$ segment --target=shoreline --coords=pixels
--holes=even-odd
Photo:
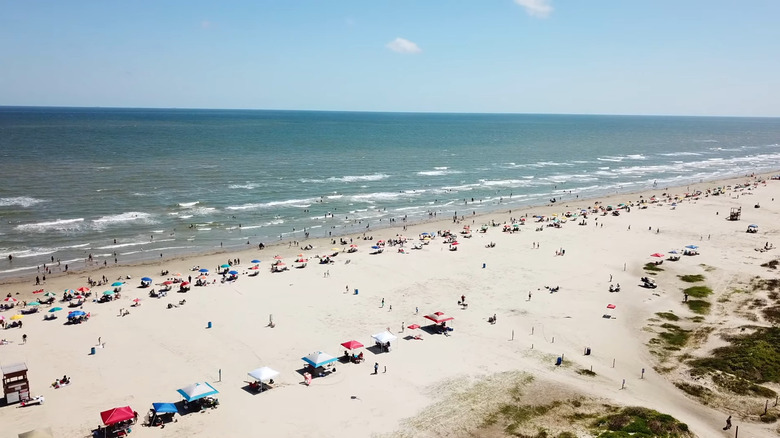
[[[159,266],[168,263],[177,263],[201,258],[216,259],[217,256],[230,254],[229,259],[246,257],[253,258],[278,250],[282,253],[289,253],[285,248],[297,253],[300,249],[292,249],[291,242],[311,244],[316,248],[331,248],[333,239],[345,238],[358,239],[365,234],[379,233],[395,229],[402,231],[404,227],[417,229],[421,227],[430,225],[434,228],[445,229],[452,218],[444,219],[437,217],[426,220],[413,222],[379,222],[383,225],[372,227],[369,231],[355,233],[344,228],[330,237],[314,237],[302,240],[284,239],[267,244],[263,249],[240,247],[190,253],[157,259],[148,259],[102,266],[96,261],[95,265],[79,268],[69,268],[66,273],[59,265],[59,271],[54,271],[45,278],[68,278],[74,276],[81,278],[95,273],[109,271],[115,269],[132,269],[149,266]],[[767,180],[780,172],[780,167],[777,170],[758,174],[707,180],[692,184],[626,192],[618,192],[608,195],[568,199],[552,204],[538,204],[526,206],[516,209],[499,209],[464,217],[468,219],[487,221],[491,215],[505,216],[512,214],[528,214],[533,210],[543,210],[546,214],[563,213],[554,210],[562,204],[564,209],[570,208],[567,203],[584,203],[590,206],[597,201],[607,202],[651,194],[660,191],[670,191],[676,195],[685,187],[697,190],[703,185],[731,185],[739,182],[746,178],[757,178]],[[42,274],[38,271],[28,275],[16,275],[0,276],[0,286],[20,285],[30,280],[35,287],[35,277]],[[413,233],[408,235],[413,237],[420,233]],[[45,282],[41,282],[41,286],[45,286]]]

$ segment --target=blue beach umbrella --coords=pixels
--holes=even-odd
[[[234,271],[229,271],[229,274],[232,275],[239,275],[239,273],[240,272],[236,271],[232,270]]]
[[[27,303],[28,306],[33,306],[33,307],[41,305],[40,304],[40,303],[36,301],[31,302]]]
[[[370,248],[375,249],[380,249],[380,247],[378,246],[373,246]]]
[[[690,244],[692,245],[687,245],[686,248],[691,249],[698,249],[698,246],[694,245]]]
[[[151,282],[153,281],[152,278],[147,277],[143,277],[141,280],[141,281],[146,282]]]
[[[54,307],[49,310],[50,313],[57,312],[63,310],[61,307]]]
[[[124,285],[124,283],[120,282],[115,282],[110,286],[115,287],[120,287]]]
[[[252,260],[251,263],[256,264],[262,263],[261,262],[261,261],[256,259],[254,260]]]
[[[199,272],[204,273],[208,273],[209,271],[208,269],[204,268],[203,268],[199,270]]]
[[[110,290],[106,291],[105,292],[104,290],[103,295],[107,295],[106,296],[115,294],[115,292]]]
[[[83,311],[79,310],[75,311],[71,311],[68,315],[68,318],[73,318],[81,316],[85,316],[87,314]]]

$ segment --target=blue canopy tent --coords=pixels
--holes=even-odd
[[[168,413],[175,414],[179,412],[175,404],[171,403],[153,403],[153,414],[150,420],[150,426],[154,426],[157,418],[159,414],[164,414]]]
[[[338,358],[332,356],[326,353],[322,352],[314,352],[301,359],[310,365],[315,368],[321,367],[328,364],[338,361]]]
[[[183,397],[185,401],[190,402],[220,393],[216,389],[206,382],[199,383],[195,383],[186,387],[176,390]]]

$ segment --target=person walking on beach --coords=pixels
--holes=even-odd
[[[529,289],[528,297],[528,301],[530,301],[532,297],[532,293]]]
[[[726,421],[726,425],[723,429],[723,430],[727,430],[731,429],[732,425],[731,419],[732,417],[730,414]]]
[[[374,369],[374,373],[375,375],[378,374],[378,370],[379,366],[378,362],[375,362]]]
[[[382,298],[381,303],[381,308],[383,308],[385,304],[385,300],[386,299]]]

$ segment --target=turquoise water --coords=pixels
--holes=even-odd
[[[271,111],[15,108],[0,107],[0,257],[0,276],[34,274],[37,266],[54,258],[79,268],[89,253],[99,260],[128,261],[215,250],[304,238],[304,229],[313,237],[359,231],[387,224],[390,218],[419,221],[434,213],[446,216],[544,203],[551,198],[568,198],[676,185],[780,168],[780,119],[547,115],[419,114]]]

